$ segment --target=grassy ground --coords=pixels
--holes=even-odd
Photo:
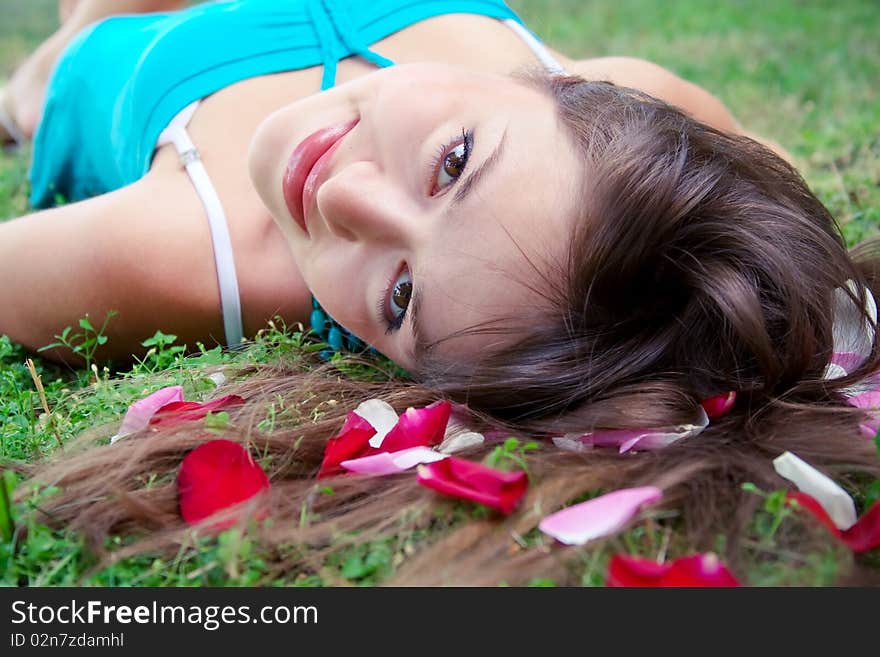
[[[880,8],[875,0],[780,0],[770,3],[759,0],[720,3],[703,0],[656,2],[649,0],[510,0],[512,5],[544,40],[572,56],[631,55],[650,59],[709,89],[723,100],[749,130],[782,143],[795,157],[806,180],[839,219],[850,245],[880,230],[880,101],[877,82],[880,69],[880,41],[876,37]],[[207,364],[267,362],[302,348],[299,334],[269,328],[247,352],[234,355],[182,347],[159,335],[150,358],[124,371],[88,367],[75,371],[54,366],[33,355],[34,375],[25,364],[27,353],[4,337],[0,337],[0,457],[31,460],[51,452],[83,430],[114,419],[147,390],[181,382],[191,395],[211,389],[202,367]],[[207,542],[169,564],[159,559],[130,560],[94,574],[77,536],[31,523],[24,543],[13,556],[9,545],[0,543],[0,583],[54,585],[83,581],[93,584],[176,585],[266,583],[259,556],[249,555],[233,535]],[[773,567],[774,535],[787,514],[772,492],[755,520],[754,562],[746,577],[751,584],[826,584],[832,581],[840,555],[833,550],[811,556],[793,568]],[[0,84],[26,53],[57,26],[53,0],[0,0]],[[381,582],[397,560],[394,546],[380,542],[344,552],[328,566],[330,576],[302,581],[295,573],[274,583]],[[26,213],[28,148],[15,153],[0,153],[0,221]],[[650,522],[623,536],[615,546],[635,550],[648,544],[648,553],[669,538]],[[601,583],[608,552],[583,552],[582,583]],[[100,331],[78,326],[69,337],[86,352]],[[35,389],[35,376],[42,382],[45,399]]]

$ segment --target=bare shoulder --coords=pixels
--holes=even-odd
[[[730,112],[718,98],[705,89],[680,77],[668,69],[647,60],[633,57],[613,56],[572,61],[571,71],[585,78],[593,80],[606,80],[622,86],[635,88],[684,110],[699,120],[719,129],[730,132],[742,132],[742,128]]]

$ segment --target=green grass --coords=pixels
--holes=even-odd
[[[779,142],[794,155],[806,180],[841,223],[849,244],[880,231],[880,100],[877,82],[880,69],[880,41],[876,37],[880,8],[876,0],[778,1],[742,0],[738,2],[625,0],[511,0],[511,4],[541,37],[570,56],[632,55],[652,60],[710,90],[723,101],[749,130]],[[0,457],[30,461],[48,455],[86,429],[117,422],[129,403],[160,386],[182,384],[190,398],[213,389],[204,366],[268,362],[303,350],[302,334],[274,327],[264,332],[246,351],[236,354],[177,344],[159,336],[151,357],[122,371],[99,367],[74,370],[55,366],[0,336]],[[45,528],[30,517],[13,554],[10,541],[0,541],[0,584],[59,585],[76,583],[172,586],[278,584],[301,585],[381,583],[425,536],[413,534],[339,550],[320,573],[271,573],[259,548],[235,530],[194,543],[169,560],[152,556],[129,559],[97,572],[76,534]],[[780,506],[778,493],[768,491],[753,523],[747,577],[751,585],[830,584],[843,560],[834,549],[800,557],[778,554],[775,537],[791,523],[791,512]],[[57,26],[55,3],[49,0],[0,0],[0,85],[23,57]],[[675,547],[674,516],[650,518],[599,549],[582,550],[578,576],[583,585],[601,585],[609,555],[620,550],[655,556]],[[15,153],[0,153],[0,220],[26,214],[28,148]],[[544,539],[539,533],[520,537],[522,546],[539,547]],[[29,355],[45,392],[44,403],[25,360]],[[14,511],[19,519],[28,517],[27,508],[40,503],[36,497]],[[551,585],[555,582],[536,576],[532,585]],[[528,451],[518,447],[514,456],[528,461]],[[88,332],[75,326],[69,338]]]

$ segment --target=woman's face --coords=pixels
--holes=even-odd
[[[536,314],[537,295],[527,289],[549,265],[565,257],[579,165],[572,144],[557,124],[555,101],[536,89],[511,77],[482,74],[441,65],[416,64],[387,68],[297,102],[267,117],[252,141],[249,166],[254,184],[288,241],[307,286],[327,312],[342,325],[405,368],[415,363],[421,347],[467,328],[507,317],[526,319]],[[445,341],[436,348],[468,359],[500,338],[477,334]]]

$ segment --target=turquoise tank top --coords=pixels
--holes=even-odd
[[[448,13],[469,13],[522,22],[502,0],[241,0],[209,2],[171,13],[116,16],[95,23],[78,34],[59,59],[48,84],[44,115],[34,139],[30,203],[35,208],[51,207],[60,200],[77,201],[114,190],[140,179],[149,169],[158,136],[176,114],[191,103],[245,78],[323,65],[322,90],[334,85],[337,61],[355,54],[382,67],[393,63],[368,49],[371,44],[420,20]]]

